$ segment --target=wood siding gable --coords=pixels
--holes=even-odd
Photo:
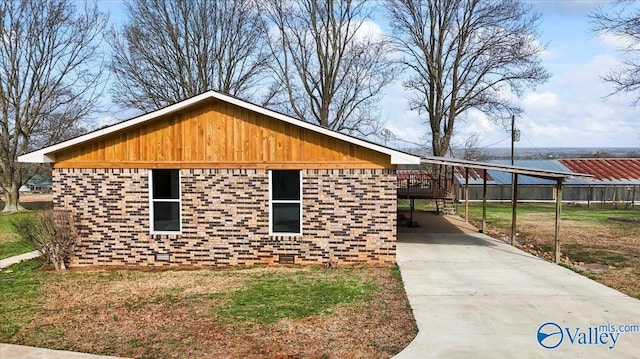
[[[266,116],[227,102],[211,100],[182,110],[173,114],[163,116],[148,122],[79,144],[56,153],[55,168],[352,168],[394,168],[389,155]]]

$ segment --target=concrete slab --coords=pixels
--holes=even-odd
[[[26,253],[11,257],[0,260],[0,269],[5,268],[22,261],[31,259],[39,257],[41,255],[39,251],[36,251],[38,250]]]
[[[485,235],[453,233],[443,234],[421,233],[401,233],[397,249],[397,258],[405,287],[419,330],[417,337],[397,358],[558,358],[571,357],[590,358],[640,358],[640,301],[562,267],[545,261]],[[544,348],[538,341],[538,329],[547,322],[553,322],[541,329],[543,345],[551,346],[560,343],[555,349]],[[619,325],[632,325],[627,329],[639,331],[631,333],[619,333]],[[617,333],[610,334],[600,325],[614,326]],[[612,335],[617,339],[614,346]]]
[[[0,343],[0,358],[5,359],[118,359],[117,357],[105,356],[88,354],[84,353],[65,351],[46,349],[26,346]]]

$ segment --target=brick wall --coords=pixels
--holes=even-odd
[[[181,169],[182,209],[182,233],[178,235],[157,235],[149,233],[148,169],[54,169],[53,174],[54,208],[72,209],[77,215],[80,240],[71,262],[71,266],[122,266],[131,265],[154,266],[216,266],[269,264],[278,263],[281,255],[292,256],[296,264],[326,264],[330,261],[339,264],[395,264],[396,211],[395,172],[391,170],[303,170],[303,236],[269,236],[268,229],[269,188],[267,170]],[[157,254],[168,255],[168,260],[158,260]]]

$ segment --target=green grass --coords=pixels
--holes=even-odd
[[[377,290],[376,286],[370,282],[359,279],[350,271],[323,271],[318,269],[310,271],[298,271],[291,273],[270,273],[261,275],[250,280],[244,289],[232,293],[227,301],[222,306],[211,308],[221,317],[235,322],[252,321],[260,323],[272,323],[285,318],[294,319],[329,313],[333,307],[339,304],[351,303],[365,299],[372,293]]]
[[[613,250],[601,249],[587,248],[581,245],[571,243],[565,245],[563,248],[563,252],[575,261],[589,263],[596,263],[604,265],[617,266],[621,265],[630,260],[634,253],[629,252],[621,253]]]
[[[39,260],[35,259],[33,260],[25,261],[0,271],[0,342],[10,342],[11,338],[17,333],[20,328],[27,324],[38,315],[38,309],[42,304],[43,294],[40,289],[44,279],[44,273],[39,270],[40,266]]]
[[[609,206],[592,205],[591,208],[583,207],[575,207],[563,206],[562,219],[573,220],[586,221],[598,224],[614,224],[617,223],[611,220],[613,218],[620,218],[627,219],[640,218],[640,205],[632,209],[617,208],[613,208]],[[626,225],[623,223],[618,223],[621,225]]]
[[[414,207],[416,210],[429,211],[435,211],[436,207],[435,203],[431,200],[421,199],[415,199],[414,202]],[[399,209],[403,209],[408,210],[410,207],[410,200],[398,200],[397,205]]]
[[[583,221],[598,224],[611,224],[616,223],[610,218],[624,218],[629,219],[636,218],[640,218],[640,206],[631,209],[615,208],[608,206],[593,205],[589,208],[585,206],[570,206],[563,203],[561,220],[566,220]],[[511,217],[511,203],[492,203],[487,203],[487,221],[497,226],[510,225]],[[517,208],[517,215],[534,213],[547,215],[552,219],[555,215],[555,204],[547,203],[518,203]],[[482,219],[482,203],[470,203],[469,209],[471,218]],[[462,215],[464,214],[464,207],[460,205],[459,210]]]
[[[0,214],[0,259],[4,259],[13,256],[29,252],[35,250],[32,244],[27,241],[17,234],[11,223],[14,221],[23,219],[34,215],[39,212],[20,212],[16,213],[6,213]]]

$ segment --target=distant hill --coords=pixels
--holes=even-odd
[[[640,148],[550,148],[515,148],[515,159],[551,159],[574,158],[640,158]],[[511,148],[485,148],[483,150],[487,157],[486,159],[510,159],[511,153]]]
[[[567,148],[560,147],[556,148],[515,148],[515,159],[530,160],[553,159],[593,158],[640,158],[640,148],[635,148],[623,147],[617,148],[613,147],[591,148],[586,147],[582,148]],[[472,159],[478,161],[491,160],[510,159],[511,153],[511,148],[481,148],[476,152],[477,158]],[[415,148],[410,147],[399,147],[397,149],[418,155],[431,155],[424,149]],[[454,149],[454,153],[459,157],[464,153],[464,149]]]

